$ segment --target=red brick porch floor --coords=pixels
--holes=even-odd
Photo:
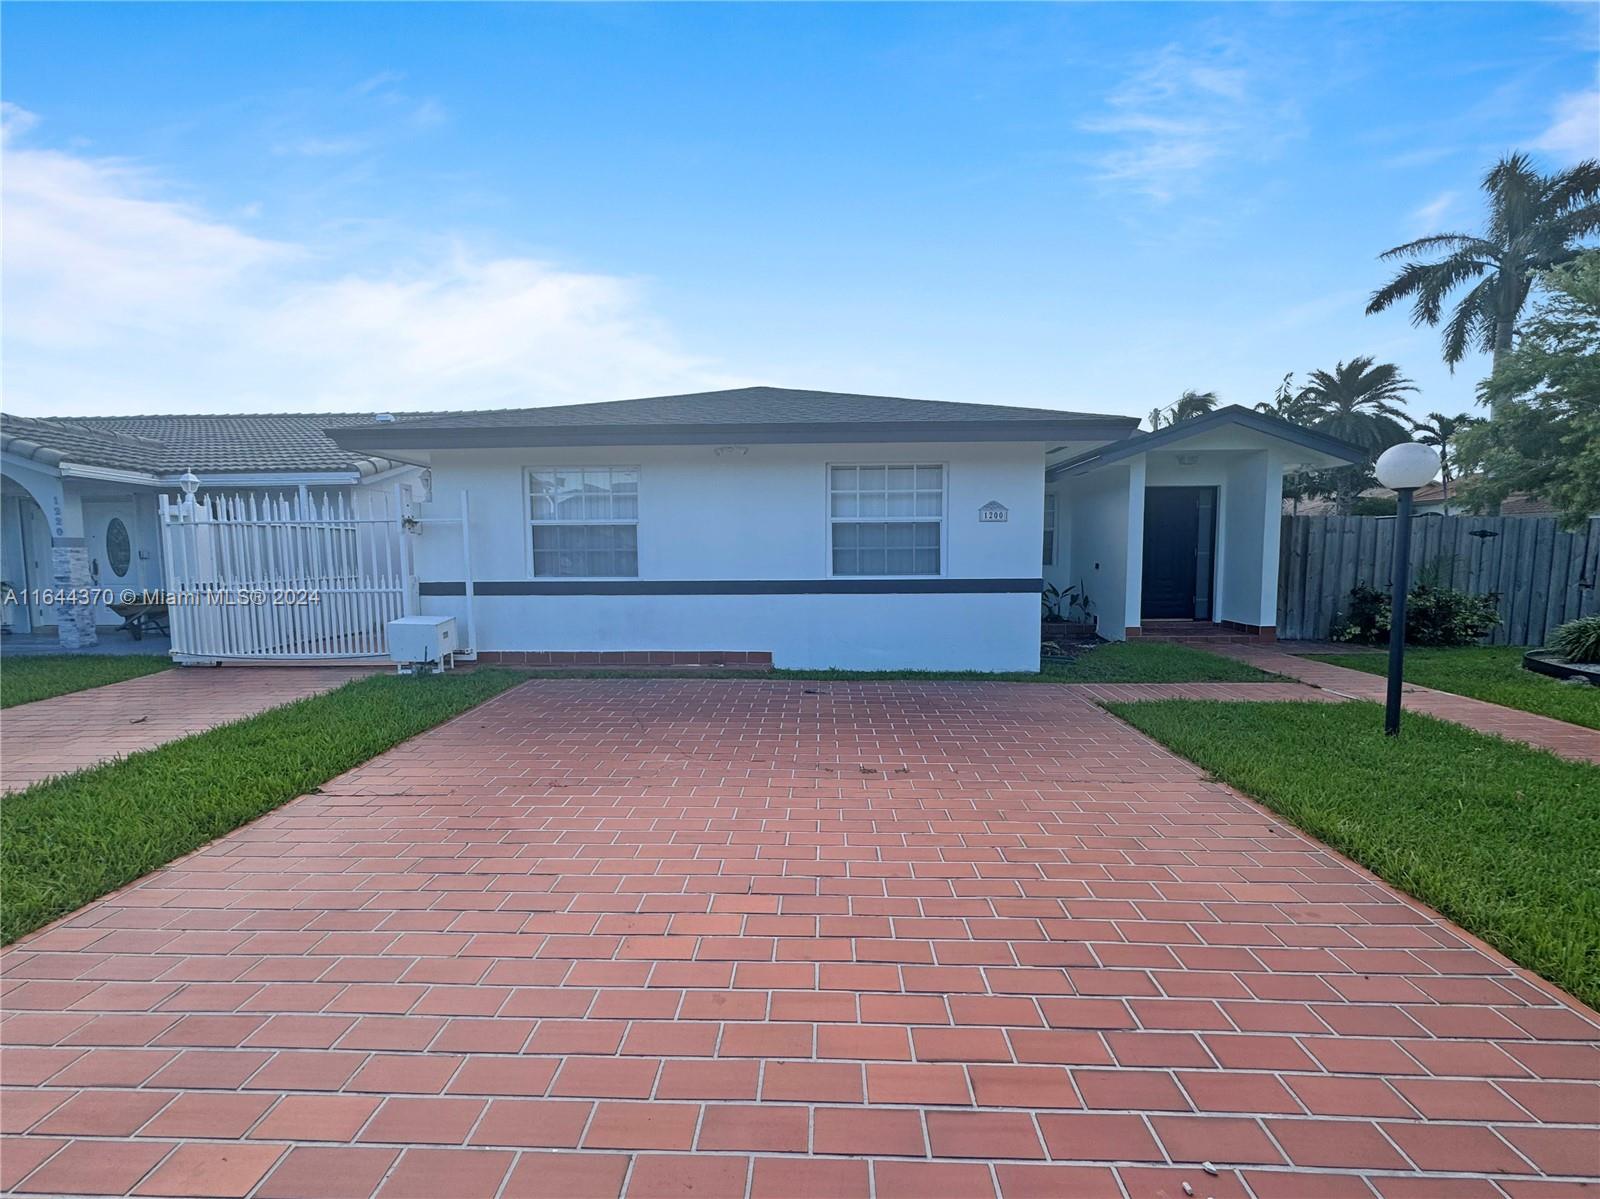
[[[78,770],[116,756],[149,748],[331,689],[371,671],[367,668],[335,667],[252,667],[180,668],[12,707],[0,712],[0,791],[17,790],[49,776]]]
[[[1600,1054],[1597,1017],[1096,708],[1088,694],[1307,695],[1292,685],[1081,688],[1021,685],[539,680],[525,684],[5,951],[3,1187],[18,1193],[258,1196],[583,1196],[1168,1197],[1275,1198],[1573,1195],[1600,1164]]]
[[[1560,720],[1413,684],[1404,684],[1402,706],[1407,710],[1418,711],[1484,732],[1544,748],[1568,759],[1600,763],[1600,732]],[[1208,650],[1241,660],[1266,671],[1302,681],[1344,697],[1384,702],[1387,684],[1385,677],[1300,657],[1269,646],[1218,644]]]

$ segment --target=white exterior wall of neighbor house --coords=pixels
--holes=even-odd
[[[490,652],[697,651],[772,652],[775,666],[801,668],[1037,670],[1044,447],[1035,443],[887,444],[636,447],[442,451],[431,454],[434,499],[424,517],[456,516],[462,489],[470,496],[477,650]],[[790,582],[831,580],[828,466],[852,464],[939,464],[946,467],[940,580],[1030,580],[1026,588],[1001,592],[918,593],[891,589],[882,594],[484,594],[484,582],[533,582],[527,472],[530,467],[631,466],[639,467],[638,582]],[[466,616],[463,597],[428,593],[428,583],[463,579],[459,537],[449,524],[426,525],[414,548],[423,612]],[[980,522],[979,508],[993,500],[1009,509],[1005,522]]]
[[[0,544],[5,545],[0,577],[18,589],[19,598],[26,600],[30,592],[49,591],[58,581],[55,513],[60,512],[59,534],[82,550],[83,577],[76,584],[99,592],[88,623],[103,631],[121,626],[123,620],[108,604],[122,591],[170,590],[172,582],[164,562],[157,496],[179,497],[179,488],[155,481],[114,481],[82,473],[83,468],[65,467],[66,471],[8,458],[3,465],[7,491],[0,500]],[[201,494],[279,496],[307,491],[319,499],[331,493],[354,496],[364,512],[386,514],[395,510],[395,484],[416,488],[419,469],[402,468],[357,482],[328,482],[326,475],[209,475],[202,478]],[[63,609],[22,602],[4,613],[16,633],[60,626]],[[112,520],[121,521],[128,536],[129,560],[124,574],[117,574],[108,560],[107,536]],[[75,648],[89,633],[85,626],[66,638]]]

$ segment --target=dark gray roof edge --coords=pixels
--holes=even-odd
[[[1109,440],[1125,437],[1138,418],[1109,417],[1096,420],[1046,420],[827,422],[785,424],[645,425],[451,427],[436,425],[419,429],[405,425],[330,429],[325,432],[342,449],[455,449],[583,446],[623,446],[727,444],[824,444],[835,443],[1005,441],[1030,442]]]
[[[1230,424],[1239,425],[1288,442],[1353,463],[1364,460],[1367,452],[1344,440],[1236,405],[1231,405],[1153,432],[1136,434],[1112,445],[1091,450],[1049,467],[1046,477],[1051,479],[1120,460],[1190,438],[1200,433]]]

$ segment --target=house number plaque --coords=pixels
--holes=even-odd
[[[992,500],[979,508],[979,523],[1002,523],[1008,521],[1009,511],[1007,507],[997,501]]]

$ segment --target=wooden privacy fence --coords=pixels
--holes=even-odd
[[[403,532],[398,500],[376,491],[364,495],[228,494],[177,500],[161,497],[159,511],[167,573],[172,652],[179,660],[306,660],[374,657],[387,653],[386,624],[411,609],[410,547]]]
[[[1600,516],[1575,532],[1562,531],[1553,517],[1543,518],[1425,515],[1414,518],[1409,577],[1479,594],[1498,593],[1501,622],[1489,639],[1492,644],[1541,645],[1551,629],[1568,620],[1600,613]],[[1283,638],[1327,639],[1333,621],[1347,609],[1350,591],[1358,583],[1389,591],[1396,520],[1386,517],[1284,516],[1280,546],[1278,633]]]

